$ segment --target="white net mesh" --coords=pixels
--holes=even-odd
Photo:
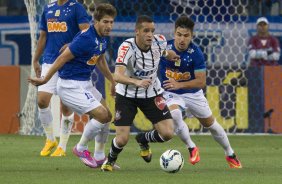
[[[30,135],[33,134],[38,135],[42,134],[42,129],[38,120],[37,116],[37,88],[29,84],[27,96],[22,112],[20,130],[20,134],[26,135]],[[31,53],[33,59],[36,48],[38,33],[38,23],[40,16],[47,1],[48,0],[24,0],[27,9],[30,28],[31,41],[32,49]],[[35,76],[35,73],[32,65],[31,68],[30,76]]]

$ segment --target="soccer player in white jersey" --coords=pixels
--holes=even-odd
[[[175,132],[186,145],[190,153],[190,161],[193,165],[200,161],[199,151],[195,144],[191,139],[189,134],[189,130],[186,124],[183,120],[182,114],[182,110],[188,111],[197,118],[204,127],[209,129],[214,139],[221,145],[225,152],[227,162],[231,168],[241,168],[242,166],[240,162],[234,153],[233,149],[232,149],[225,131],[213,116],[207,101],[202,90],[206,85],[206,68],[204,56],[199,47],[192,42],[194,23],[191,19],[185,16],[182,16],[176,20],[175,25],[174,40],[168,41],[167,49],[172,49],[180,56],[180,60],[177,62],[172,62],[164,58],[161,59],[160,66],[160,78],[165,89],[164,97],[166,100],[175,125]]]
[[[109,36],[117,13],[115,8],[111,4],[101,3],[96,8],[94,14],[95,24],[87,29],[78,34],[59,57],[55,61],[43,78],[30,78],[29,82],[36,86],[44,84],[49,81],[52,76],[59,70],[58,75],[57,92],[62,101],[62,103],[72,110],[80,114],[88,113],[90,119],[84,128],[82,136],[78,144],[73,149],[73,153],[80,158],[84,164],[92,168],[96,168],[104,162],[105,156],[98,160],[92,157],[88,149],[87,143],[97,136],[105,127],[108,128],[108,122],[110,122],[112,118],[111,113],[100,93],[92,84],[91,79],[91,74],[95,67],[97,66],[102,73],[112,84],[111,92],[113,96],[115,92],[115,82],[106,62],[105,53],[107,46],[107,41],[106,36]]]
[[[40,28],[40,36],[38,42],[38,44],[33,61],[34,69],[37,77],[45,76],[52,64],[59,55],[59,51],[65,44],[70,43],[78,32],[89,27],[88,15],[82,5],[74,0],[59,0],[45,6],[41,19]],[[72,126],[74,119],[74,114],[62,105],[62,110],[63,114],[61,120],[60,139],[59,146],[53,133],[53,119],[51,111],[49,107],[50,101],[53,94],[56,94],[56,87],[58,78],[58,74],[56,73],[49,82],[43,85],[38,87],[38,96],[39,118],[44,129],[47,138],[44,146],[40,153],[41,156],[62,156],[66,156],[66,147]],[[39,63],[40,56],[41,56],[44,50],[42,68]],[[51,154],[52,150],[57,147],[57,149]]]
[[[155,27],[153,20],[147,16],[138,16],[135,27],[135,38],[130,38],[123,42],[119,48],[116,63],[114,78],[117,83],[116,90],[115,120],[116,132],[116,136],[112,141],[111,147],[107,162],[104,163],[101,168],[104,171],[112,171],[114,163],[116,162],[118,155],[121,152],[128,141],[130,132],[130,127],[139,108],[153,124],[155,129],[149,132],[144,133],[140,133],[135,137],[141,148],[140,156],[147,162],[151,161],[152,154],[148,142],[164,142],[170,140],[173,136],[173,122],[167,106],[162,96],[163,90],[160,82],[157,77],[157,73],[160,57],[163,56],[170,60],[176,60],[179,58],[173,50],[166,51],[166,38],[162,35],[154,35]]]

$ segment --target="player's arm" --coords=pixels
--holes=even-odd
[[[89,27],[89,23],[81,23],[83,24],[79,24],[79,28],[81,31],[85,29],[88,29]]]
[[[195,79],[193,80],[188,81],[178,82],[173,79],[169,78],[171,79],[164,81],[164,85],[163,85],[165,89],[170,90],[187,89],[195,89],[193,88],[201,89],[205,87],[206,85],[206,71],[195,71]]]
[[[39,62],[39,60],[44,50],[46,44],[47,34],[45,31],[42,30],[41,29],[39,38],[36,51],[32,62],[33,62],[33,65],[35,73],[37,77],[40,77],[41,73],[41,68]]]
[[[271,39],[272,43],[273,52],[268,55],[268,60],[273,61],[279,61],[280,56],[281,52],[281,51],[278,39],[274,37],[273,37],[272,41]]]
[[[262,59],[267,60],[268,54],[266,50],[264,49],[262,49],[258,48],[256,43],[257,41],[256,42],[257,38],[256,37],[252,37],[249,42],[248,47],[249,52],[248,52],[250,59]]]
[[[66,48],[64,52],[56,59],[52,66],[49,70],[44,78],[29,78],[28,81],[32,84],[36,86],[38,86],[47,83],[56,72],[67,62],[74,58],[74,56],[71,52],[69,48]]]
[[[117,65],[119,66],[116,66],[114,76],[114,80],[118,83],[129,85],[134,85],[138,87],[147,88],[151,85],[151,79],[138,79],[132,78],[126,75],[125,73],[126,69],[126,66],[121,65]]]
[[[114,96],[115,94],[115,84],[116,84],[114,80],[113,76],[108,66],[105,56],[105,54],[103,54],[98,58],[98,62],[96,64],[97,67],[105,77],[106,78],[111,82],[111,95]]]

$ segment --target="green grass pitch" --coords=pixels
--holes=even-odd
[[[153,153],[153,159],[151,163],[145,163],[139,156],[139,148],[132,135],[128,144],[120,155],[118,161],[121,170],[110,172],[102,172],[98,169],[91,169],[83,165],[79,159],[74,156],[71,152],[72,147],[78,142],[80,136],[71,136],[68,146],[67,152],[67,156],[62,158],[40,157],[39,153],[44,143],[44,137],[11,135],[0,135],[0,184],[12,184],[16,183],[23,184],[70,184],[74,183],[79,184],[87,183],[96,184],[179,184],[185,183],[190,184],[196,183],[199,184],[258,184],[262,183],[277,184],[282,182],[282,136],[244,136],[238,135],[229,137],[231,143],[243,165],[243,169],[237,170],[229,169],[224,157],[223,149],[215,142],[211,136],[200,135],[193,135],[192,138],[200,149],[201,161],[193,167],[187,160],[188,154],[184,146],[180,141],[178,137],[167,143],[160,144],[156,143],[151,145]],[[177,149],[183,154],[185,161],[184,167],[179,173],[173,174],[166,173],[161,170],[159,164],[159,157],[166,149]],[[93,151],[94,143],[89,144],[90,151]],[[108,152],[110,144],[108,142],[106,152]],[[111,135],[109,141],[113,138]]]

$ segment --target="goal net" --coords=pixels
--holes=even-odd
[[[248,31],[246,27],[247,18],[246,13],[246,7],[249,0],[143,0],[137,1],[125,0],[121,1],[115,0],[108,1],[104,0],[77,0],[82,3],[91,16],[96,5],[102,2],[109,2],[117,8],[118,13],[110,41],[109,39],[110,46],[106,54],[109,65],[113,70],[118,46],[126,39],[134,36],[134,26],[137,15],[146,14],[152,16],[156,24],[156,33],[160,33],[165,35],[169,39],[173,38],[174,22],[179,16],[184,14],[192,18],[196,22],[194,33],[194,42],[199,45],[205,54],[207,65],[207,87],[205,92],[214,116],[227,132],[243,132],[249,128],[248,119],[248,93],[246,72],[247,68],[246,53],[246,41],[248,38]],[[36,89],[30,85],[28,96],[24,110],[25,120],[21,127],[22,134],[29,134],[40,127],[36,120]],[[35,50],[38,31],[38,18],[46,1],[42,0],[25,0],[28,10],[31,28],[32,42],[32,54]],[[109,86],[108,82],[104,80],[99,71],[95,71],[93,75],[93,82],[101,91],[110,107],[111,111],[114,112],[114,101],[109,92]],[[148,121],[142,113],[138,113],[134,121],[133,131],[145,131],[151,129],[152,125]],[[80,133],[88,119],[86,116],[76,116],[73,131],[74,132]],[[195,132],[201,132],[205,131],[194,117],[185,119],[191,130]],[[110,129],[114,130],[113,124]]]

